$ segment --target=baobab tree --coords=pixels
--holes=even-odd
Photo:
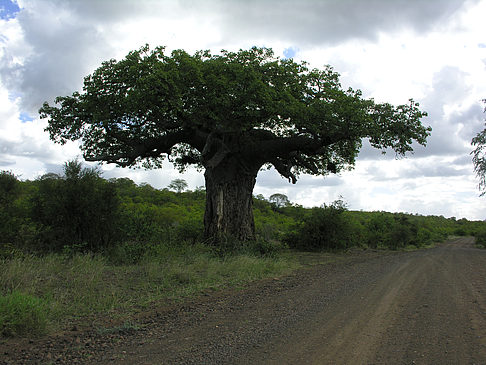
[[[421,119],[426,115],[413,100],[398,106],[363,98],[361,91],[341,88],[338,74],[329,66],[322,69],[309,69],[306,63],[275,57],[271,49],[255,48],[213,55],[208,51],[201,51],[191,55],[180,49],[167,54],[162,46],[153,50],[146,46],[128,54],[125,59],[107,61],[85,79],[83,91],[56,98],[53,107],[46,102],[40,110],[41,118],[48,118],[47,130],[52,140],[61,143],[78,139],[85,159],[127,166],[142,165],[147,168],[160,168],[165,158],[182,170],[191,164],[205,170],[206,195],[205,236],[216,240],[227,235],[243,240],[254,240],[255,234],[252,207],[252,194],[258,172],[263,168],[273,166],[282,176],[295,183],[300,173],[324,175],[353,167],[363,139],[368,139],[373,147],[384,150],[391,147],[400,156],[412,150],[413,141],[424,145],[431,129],[422,125]]]

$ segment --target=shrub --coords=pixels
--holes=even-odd
[[[396,223],[391,231],[388,233],[386,243],[388,248],[394,249],[403,248],[410,245],[415,245],[415,236],[411,228],[407,225],[399,223]]]
[[[78,161],[74,160],[66,163],[64,167],[64,176],[49,174],[45,175],[36,181],[37,189],[32,199],[32,221],[40,228],[36,240],[40,243],[36,250],[50,252],[59,252],[67,245],[84,245],[86,251],[98,251],[110,245],[115,241],[117,230],[117,219],[116,214],[119,204],[114,185],[101,178],[99,171],[95,169],[84,168]]]
[[[347,210],[344,204],[340,199],[328,206],[324,205],[319,208],[312,208],[310,215],[304,218],[302,223],[292,232],[285,236],[284,241],[291,247],[303,250],[316,251],[327,249],[345,249],[354,245],[353,238],[354,235],[353,228],[349,220],[343,213]]]
[[[478,230],[475,234],[476,244],[485,248],[486,248],[486,229],[483,228],[483,229]]]
[[[253,242],[252,251],[253,254],[260,255],[266,257],[277,257],[279,252],[282,248],[276,241],[272,241],[263,239],[260,238]]]
[[[394,221],[391,214],[381,212],[379,213],[370,213],[371,217],[366,223],[367,239],[367,245],[372,248],[382,247],[386,246],[387,236],[388,233],[393,226],[394,225]]]
[[[14,292],[0,297],[0,329],[1,335],[7,337],[38,336],[46,333],[47,321],[47,305],[45,301],[39,298],[14,291]]]
[[[467,233],[464,227],[459,227],[454,230],[454,234],[458,236],[466,236],[467,234]]]
[[[13,242],[15,241],[20,222],[18,218],[18,214],[15,203],[20,191],[20,183],[15,175],[7,171],[0,171],[0,243]]]
[[[366,224],[368,246],[374,248],[387,248],[395,250],[411,246],[420,247],[432,239],[432,234],[427,228],[419,226],[415,217],[401,213],[388,213],[380,212],[378,213],[369,213],[372,215]]]
[[[178,241],[186,241],[190,243],[194,244],[199,241],[203,241],[203,236],[204,228],[202,220],[197,218],[191,218],[183,220],[181,223],[175,226],[175,235]]]

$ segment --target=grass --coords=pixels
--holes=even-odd
[[[5,295],[0,296],[0,334],[5,337],[11,337],[28,335],[32,336],[36,336],[45,334],[47,327],[46,302],[36,297],[15,291]]]
[[[33,256],[14,257],[0,261],[0,326],[3,336],[28,336],[39,335],[69,326],[74,321],[81,321],[91,316],[110,316],[128,320],[133,312],[144,308],[155,302],[168,299],[178,299],[195,295],[209,289],[236,286],[266,277],[285,274],[299,266],[296,260],[281,256],[265,257],[248,254],[235,254],[222,257],[214,254],[206,245],[183,245],[176,247],[159,245],[154,247],[135,264],[115,264],[107,255],[79,254],[70,255],[52,254],[43,257]]]
[[[346,259],[345,253],[283,251],[278,254],[271,250],[272,254],[267,256],[258,255],[247,249],[228,255],[220,255],[208,246],[200,244],[193,245],[185,244],[174,246],[159,244],[143,250],[120,246],[113,251],[100,255],[75,253],[53,254],[40,257],[31,255],[15,255],[9,258],[0,259],[0,337],[21,337],[38,336],[60,329],[65,329],[74,324],[93,324],[93,319],[117,319],[117,323],[126,323],[116,330],[130,329],[130,321],[133,314],[155,303],[168,300],[178,300],[199,294],[205,291],[228,287],[236,287],[262,278],[283,275],[297,268],[329,263]]]

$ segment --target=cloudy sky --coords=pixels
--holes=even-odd
[[[479,197],[471,159],[471,138],[485,127],[482,101],[486,95],[486,0],[164,0],[0,0],[0,170],[11,171],[23,179],[33,179],[47,172],[60,172],[63,162],[81,155],[75,143],[64,146],[55,145],[44,131],[46,120],[39,120],[37,112],[42,103],[82,88],[83,77],[94,71],[104,60],[124,57],[128,52],[145,44],[166,46],[168,50],[183,49],[191,53],[205,48],[217,53],[222,49],[235,50],[258,46],[272,47],[278,56],[308,61],[313,68],[331,64],[340,75],[343,86],[362,90],[365,97],[373,97],[377,102],[406,103],[412,96],[430,114],[423,122],[433,128],[427,148],[418,147],[413,155],[397,161],[392,153],[384,156],[365,144],[353,171],[325,177],[303,176],[294,186],[271,170],[260,172],[254,193],[267,197],[276,192],[287,194],[292,202],[310,207],[331,202],[342,196],[351,209],[395,211],[471,219],[486,219],[485,197]],[[104,177],[128,176],[138,183],[147,182],[158,188],[166,187],[174,178],[185,178],[191,189],[204,184],[203,175],[193,170],[181,175],[169,165],[154,171],[120,169],[104,165]]]

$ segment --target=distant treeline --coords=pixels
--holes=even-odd
[[[50,173],[31,181],[22,181],[10,172],[0,171],[0,258],[19,252],[41,253],[56,252],[72,253],[79,252],[117,252],[121,261],[135,261],[156,245],[165,244],[176,245],[181,242],[197,243],[203,241],[203,217],[205,205],[205,190],[174,192],[167,189],[156,189],[146,184],[137,185],[129,178],[103,179],[97,169],[85,168],[77,160],[65,163],[63,175]],[[420,247],[443,240],[451,235],[476,235],[481,244],[486,241],[486,223],[461,219],[382,212],[363,212],[349,211],[342,201],[310,209],[291,203],[282,194],[276,194],[275,199],[266,199],[261,195],[254,197],[255,224],[259,239],[251,247],[263,255],[286,247],[303,250],[341,250],[353,247],[398,249],[410,246]],[[228,242],[226,249],[234,249],[243,243]]]

